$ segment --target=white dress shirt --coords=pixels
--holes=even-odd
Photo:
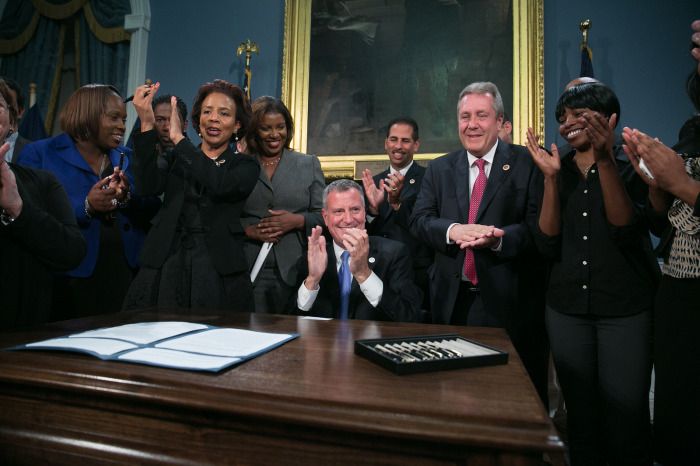
[[[359,284],[360,289],[370,304],[374,307],[378,305],[383,294],[383,282],[372,270],[370,275],[363,283]],[[315,290],[309,290],[303,282],[299,288],[297,296],[297,305],[300,310],[307,312],[311,309],[316,299],[320,288],[320,284]],[[342,264],[341,255],[345,250],[333,242],[333,247],[336,259],[336,272],[338,272]],[[352,259],[348,258],[348,266]],[[353,282],[356,279],[352,277]]]
[[[469,166],[469,189],[470,197],[477,177],[479,173],[479,169],[475,163],[478,158],[467,151],[468,162]],[[487,179],[489,177],[495,154],[498,143],[496,140],[496,144],[480,159],[485,160],[484,169]],[[454,242],[450,240],[449,236],[450,230],[459,223],[452,223],[448,228],[446,232],[446,244],[453,244]],[[500,250],[501,242],[500,240],[498,244],[494,250]]]

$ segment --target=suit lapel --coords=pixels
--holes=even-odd
[[[407,172],[405,177],[403,186],[400,198],[403,200],[417,194],[418,181],[420,181],[420,168],[414,160],[413,164]]]
[[[273,189],[272,183],[268,177],[263,166],[261,164],[261,168],[259,174],[259,180],[265,188],[271,192]]]
[[[288,150],[284,149],[283,154],[279,162],[274,175],[271,181],[269,181],[270,187],[273,191],[280,188],[287,183],[294,183],[294,175],[298,169],[296,161]],[[261,169],[261,176],[267,177],[263,172],[265,171]]]
[[[59,138],[54,141],[56,153],[68,163],[84,171],[94,174],[92,169],[82,156],[75,145],[67,134],[63,134],[64,137]]]
[[[512,153],[507,145],[499,140],[490,172],[486,188],[480,204],[476,219],[477,223],[478,222],[493,199],[496,194],[500,189],[510,172],[510,160]]]
[[[469,171],[468,160],[466,150],[460,151],[455,159],[455,164],[453,167],[453,172],[455,177],[453,185],[455,186],[458,209],[458,223],[466,223],[468,218],[469,198]]]

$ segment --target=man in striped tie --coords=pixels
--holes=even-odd
[[[343,319],[357,319],[403,321],[421,321],[420,306],[423,293],[414,285],[411,259],[406,246],[399,242],[381,237],[369,236],[365,229],[365,200],[360,186],[352,180],[335,180],[324,189],[322,215],[330,237],[324,236],[320,226],[314,228],[308,239],[308,250],[306,259],[301,267],[299,277],[306,277],[298,289],[296,307],[300,312],[316,316]]]

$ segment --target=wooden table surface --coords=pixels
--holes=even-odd
[[[56,323],[35,330],[0,333],[0,348],[106,326],[161,320],[182,320],[271,332],[298,332],[300,337],[274,350],[218,374],[183,371],[99,359],[75,353],[42,351],[0,351],[0,459],[2,464],[78,464],[133,463],[206,464],[452,464],[504,465],[539,464],[542,452],[561,453],[562,445],[504,330],[366,321],[323,321],[268,314],[250,314],[186,316],[163,312],[130,312]],[[510,353],[509,364],[398,376],[354,353],[354,339],[437,334],[455,333]]]

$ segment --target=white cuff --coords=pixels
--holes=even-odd
[[[310,290],[306,288],[305,283],[302,283],[299,288],[297,296],[297,306],[301,311],[306,312],[310,310],[314,303],[317,297],[320,287],[319,285],[315,290]]]
[[[363,283],[359,285],[362,292],[371,305],[376,308],[381,300],[383,293],[383,283],[381,279],[372,271],[370,275]]]

